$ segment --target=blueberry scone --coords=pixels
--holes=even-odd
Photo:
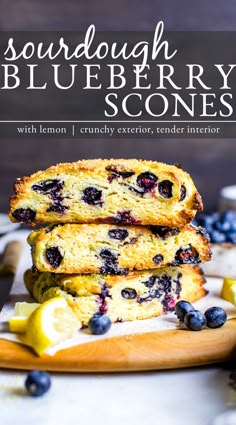
[[[24,277],[25,285],[36,301],[41,303],[51,298],[58,296],[64,296],[76,314],[83,325],[87,325],[90,318],[97,312],[108,314],[113,322],[126,321],[140,319],[144,319],[168,313],[174,310],[175,303],[180,299],[187,300],[193,302],[204,296],[206,292],[203,286],[205,281],[201,269],[197,266],[185,265],[180,268],[173,267],[146,271],[135,271],[131,272],[126,276],[106,276],[97,274],[87,275],[70,275],[50,273],[46,272],[42,273],[30,270],[26,271]]]
[[[84,274],[95,273],[125,275],[132,269],[142,270],[168,266],[177,266],[183,264],[195,264],[209,260],[211,255],[208,235],[202,228],[189,225],[181,229],[158,226],[118,226],[106,224],[59,224],[32,231],[28,238],[28,242],[31,246],[33,264],[38,271],[44,272],[67,273],[80,273]]]
[[[169,225],[183,227],[192,220],[198,210],[202,210],[202,200],[190,176],[179,167],[156,162],[131,159],[94,159],[92,160],[84,160],[72,163],[63,163],[38,172],[30,176],[17,179],[14,187],[15,195],[11,197],[9,215],[12,221],[25,223],[32,225],[39,223],[108,223],[126,225]]]

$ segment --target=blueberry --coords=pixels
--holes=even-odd
[[[68,211],[68,207],[65,206],[59,203],[54,203],[54,204],[50,206],[47,210],[47,212],[56,212],[60,214],[64,214],[67,209]]]
[[[209,235],[210,235],[210,239],[212,243],[222,243],[226,241],[226,237],[225,234],[217,230],[212,230]]]
[[[156,236],[158,236],[164,239],[165,239],[168,237],[176,235],[180,233],[180,229],[178,228],[172,228],[165,226],[151,225],[150,228],[151,232]]]
[[[185,248],[180,248],[176,253],[175,257],[175,261],[176,265],[183,264],[194,264],[199,263],[199,255],[196,249],[190,245]]]
[[[184,322],[187,328],[194,331],[199,331],[203,329],[206,325],[206,319],[205,315],[201,312],[197,310],[195,310],[187,313],[184,318]]]
[[[57,179],[52,179],[50,180],[42,181],[37,183],[37,184],[32,185],[32,189],[38,193],[47,194],[48,194],[55,191],[59,192],[64,186],[64,182],[61,181]]]
[[[126,229],[122,229],[118,228],[116,229],[112,229],[108,231],[108,234],[110,238],[123,241],[128,235],[129,234],[127,230]]]
[[[186,195],[186,189],[184,185],[182,185],[180,191],[180,201],[183,201],[185,199]]]
[[[51,381],[50,376],[47,372],[40,371],[38,370],[34,370],[29,373],[25,381],[25,386],[30,395],[34,397],[39,397],[46,393],[49,389],[51,385]]]
[[[195,310],[191,303],[187,301],[181,300],[177,302],[175,306],[175,312],[179,320],[183,322],[184,320],[185,315],[189,312]]]
[[[102,249],[100,253],[101,258],[104,260],[104,265],[100,268],[100,272],[101,274],[118,275],[125,275],[128,273],[128,269],[126,268],[120,269],[122,268],[118,268],[117,261],[117,256],[107,249]]]
[[[165,198],[169,198],[173,196],[172,193],[172,189],[173,183],[171,181],[167,180],[163,180],[163,181],[159,183],[158,188],[160,195]]]
[[[236,244],[236,232],[227,232],[226,235],[226,242],[234,244]]]
[[[162,254],[158,254],[154,256],[152,260],[155,264],[158,264],[162,262],[164,258]]]
[[[130,210],[125,210],[121,211],[117,211],[117,214],[114,216],[108,217],[102,220],[105,223],[119,224],[126,225],[136,225],[140,224],[140,220],[134,219],[136,218],[132,217],[131,212]]]
[[[31,223],[34,219],[36,215],[36,212],[29,208],[20,208],[13,211],[12,215],[17,221],[27,223]]]
[[[222,221],[220,220],[216,222],[215,221],[214,228],[217,230],[223,233],[229,231],[231,226],[231,223],[228,221]]]
[[[135,289],[131,288],[124,288],[123,290],[122,288],[121,294],[123,298],[128,299],[133,299],[137,297],[137,293]]]
[[[88,204],[91,205],[97,205],[102,206],[102,200],[101,202],[102,195],[102,191],[94,187],[87,187],[83,192],[82,200]]]
[[[50,265],[54,268],[60,267],[59,266],[63,258],[58,248],[59,247],[51,247],[46,250],[46,257]]]
[[[222,213],[221,212],[220,219],[223,223],[225,221],[229,221],[231,222],[236,220],[236,212],[231,210],[227,210]]]
[[[227,315],[224,309],[220,307],[210,307],[212,308],[208,308],[205,312],[205,314],[207,325],[210,328],[217,328],[223,326],[227,319]]]
[[[96,313],[93,317],[91,317],[88,323],[88,327],[90,331],[94,334],[98,335],[105,334],[111,327],[111,323],[112,325],[111,319],[105,314],[100,313]]]
[[[157,179],[156,175],[147,171],[147,172],[142,173],[137,176],[137,185],[142,188],[148,190],[152,189],[155,186],[158,179]]]

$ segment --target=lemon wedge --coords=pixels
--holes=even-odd
[[[56,297],[47,301],[42,304],[32,312],[27,321],[26,340],[38,355],[42,355],[46,349],[59,343],[73,336],[81,327],[81,323],[71,309],[64,297]]]
[[[41,305],[38,303],[18,302],[16,302],[14,308],[14,314],[9,320],[9,330],[14,333],[25,333],[27,328],[27,326],[28,318],[33,311],[38,307]]]
[[[236,279],[233,279],[228,277],[224,277],[222,289],[221,293],[221,297],[226,300],[230,302],[236,306]]]

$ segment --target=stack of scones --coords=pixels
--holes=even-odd
[[[96,315],[108,315],[112,322],[117,322],[149,318],[173,311],[177,301],[181,299],[193,302],[204,296],[204,276],[198,264],[210,260],[210,247],[208,235],[202,227],[195,227],[190,224],[197,211],[202,209],[201,198],[190,176],[178,166],[155,162],[130,159],[94,159],[56,165],[27,177],[17,179],[14,187],[15,194],[10,201],[11,208],[9,214],[12,221],[25,223],[31,226],[42,223],[47,225],[33,231],[27,239],[32,249],[33,268],[25,272],[25,285],[36,301],[41,303],[55,296],[64,296],[84,326],[88,325],[89,320]]]

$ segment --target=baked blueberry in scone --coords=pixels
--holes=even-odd
[[[9,215],[12,221],[25,223],[31,225],[42,223],[108,223],[120,225],[155,225],[164,226],[183,227],[193,219],[197,211],[202,209],[202,200],[189,174],[176,166],[152,161],[146,161],[131,159],[94,159],[56,165],[27,177],[17,179],[14,186],[15,194],[11,197]]]
[[[149,318],[174,311],[175,303],[181,299],[187,300],[193,302],[204,296],[206,292],[203,287],[204,279],[202,272],[199,266],[183,265],[181,268],[175,267],[142,271],[133,271],[126,275],[115,276],[98,274],[84,275],[75,274],[71,275],[32,271],[33,270],[27,270],[24,277],[25,285],[36,301],[41,303],[53,297],[60,295],[64,296],[77,315],[80,321],[86,326],[90,318],[96,313],[108,314],[112,322],[116,322]]]
[[[142,270],[170,266],[179,266],[183,264],[196,264],[210,260],[211,255],[209,239],[206,233],[199,232],[199,228],[189,225],[181,229],[154,226],[126,226],[102,224],[60,224],[32,231],[28,238],[28,242],[31,246],[33,263],[38,271],[47,271],[57,273],[80,273],[84,274],[95,273],[118,275],[126,275],[132,269]]]

